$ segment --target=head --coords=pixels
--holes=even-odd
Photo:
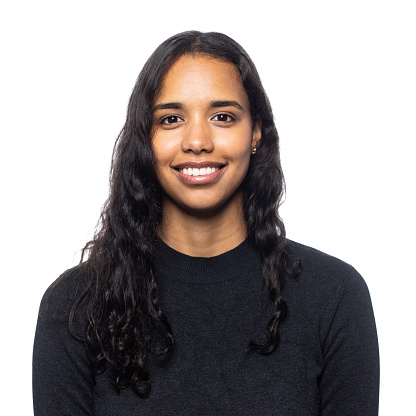
[[[140,178],[145,188],[146,195],[153,195],[160,206],[160,191],[154,171],[154,157],[151,144],[153,119],[152,108],[162,88],[164,77],[175,62],[183,55],[206,56],[234,64],[241,76],[241,80],[249,101],[252,123],[261,123],[261,143],[252,159],[243,185],[245,209],[249,230],[257,221],[251,224],[249,218],[263,216],[255,211],[265,203],[275,211],[283,193],[283,177],[280,165],[279,155],[278,138],[269,101],[263,87],[255,66],[246,52],[240,45],[226,35],[213,32],[205,33],[190,31],[175,35],[164,42],[156,49],[144,66],[138,78],[129,102],[127,119],[117,144],[114,157],[113,186],[117,176],[127,177],[126,170],[129,169],[132,175]],[[131,194],[136,195],[135,190],[131,188]],[[134,181],[132,177],[129,182],[134,186]]]

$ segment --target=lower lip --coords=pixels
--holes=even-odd
[[[175,171],[182,181],[188,184],[198,185],[209,184],[213,182],[220,176],[221,176],[225,168],[225,165],[224,167],[215,172],[214,172],[210,174],[194,176],[192,175],[186,175],[181,172],[177,170],[175,170]]]

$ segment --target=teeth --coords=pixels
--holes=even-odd
[[[204,168],[206,167],[198,169],[199,168],[189,168],[179,169],[180,172],[186,175],[193,176],[198,176],[210,174],[215,172],[219,170],[219,168],[217,167],[210,167]]]

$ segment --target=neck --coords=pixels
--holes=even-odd
[[[163,215],[162,220],[158,228],[158,234],[165,243],[175,250],[193,257],[211,257],[216,256],[231,250],[236,247],[244,241],[247,235],[247,229],[242,206],[242,201],[236,206],[226,207],[217,212],[204,213],[198,212],[190,212],[173,206],[171,201],[164,201],[163,208]]]

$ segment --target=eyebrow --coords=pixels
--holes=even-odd
[[[227,107],[232,106],[230,107],[235,107],[243,111],[243,107],[237,101],[231,100],[233,101],[212,101],[210,104],[211,107]]]
[[[213,108],[223,107],[227,107],[231,106],[243,111],[243,107],[237,102],[239,101],[231,100],[222,100],[220,101],[211,101],[210,103],[210,107]],[[168,103],[162,103],[157,105],[152,109],[152,113],[155,113],[157,111],[167,109],[179,109],[184,108],[182,104],[178,102],[172,102]]]
[[[183,107],[181,103],[177,102],[173,102],[169,103],[162,103],[157,105],[152,109],[152,113],[154,113],[159,110],[170,109],[180,109]]]

